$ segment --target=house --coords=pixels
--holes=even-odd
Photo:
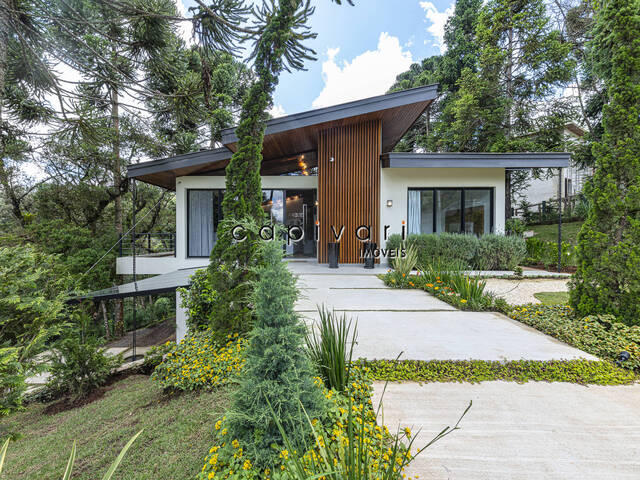
[[[436,97],[437,84],[393,93],[273,119],[268,122],[264,139],[261,171],[264,209],[270,220],[296,230],[296,241],[286,246],[288,255],[324,263],[328,262],[328,242],[340,242],[340,263],[361,263],[364,241],[374,242],[381,248],[392,233],[462,232],[479,235],[491,232],[503,232],[505,224],[505,169],[560,168],[569,166],[569,155],[564,153],[398,153],[393,151],[396,144]],[[92,294],[97,298],[150,294],[188,285],[189,277],[197,268],[206,266],[211,248],[215,244],[225,186],[225,169],[238,145],[234,128],[223,131],[222,147],[133,165],[127,170],[130,178],[175,191],[176,197],[175,251],[167,254],[118,258],[117,274],[140,274],[154,274],[158,276]],[[177,308],[178,339],[185,334],[185,312]]]
[[[544,175],[539,178],[531,178],[529,186],[521,192],[520,198],[525,200],[532,205],[537,205],[557,197],[559,179],[557,170],[548,175]],[[583,168],[571,162],[570,165],[562,169],[560,181],[562,198],[567,199],[581,193],[586,182],[593,174],[593,169],[589,167]],[[563,131],[563,135],[566,142],[581,142],[586,132],[581,127],[571,121],[565,125]],[[514,203],[513,207],[517,209],[518,205]]]

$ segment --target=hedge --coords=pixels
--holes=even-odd
[[[526,255],[526,247],[524,239],[518,236],[507,236],[495,234],[487,234],[480,237],[470,234],[442,233],[438,234],[412,234],[407,237],[406,244],[416,246],[418,253],[418,266],[424,270],[429,263],[446,263],[459,262],[473,269],[490,270],[511,270],[523,261]],[[402,239],[399,234],[393,234],[387,241],[387,248],[393,249],[402,248]]]

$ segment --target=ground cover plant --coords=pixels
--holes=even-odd
[[[510,317],[580,349],[604,359],[614,362],[618,361],[621,352],[628,352],[631,358],[621,363],[622,367],[639,372],[640,368],[640,326],[628,326],[620,322],[610,315],[594,315],[581,317],[568,305],[541,305],[531,304],[515,307],[511,310]]]
[[[236,333],[228,336],[226,344],[220,344],[210,329],[193,331],[178,344],[171,342],[159,352],[164,358],[155,369],[151,378],[165,389],[170,390],[190,391],[203,388],[207,389],[226,385],[236,380],[245,363],[245,353],[247,341]],[[155,352],[150,355],[149,362],[152,362],[151,357],[157,355]]]
[[[369,369],[372,379],[379,381],[449,382],[466,382],[473,383],[498,380],[522,383],[532,381],[565,382],[584,384],[615,385],[633,383],[639,379],[636,373],[617,367],[612,362],[580,360],[536,361],[526,360],[501,362],[497,361],[473,360],[446,361],[386,360],[359,360],[360,364]]]
[[[13,439],[8,450],[2,478],[12,479],[25,478],[61,479],[74,439],[76,443],[76,460],[72,478],[78,480],[94,480],[104,473],[129,439],[139,431],[144,430],[122,461],[114,478],[130,480],[147,480],[151,477],[166,479],[192,479],[202,466],[202,460],[212,439],[213,426],[221,417],[229,401],[230,390],[227,386],[213,391],[187,392],[171,395],[164,394],[161,387],[144,375],[132,375],[111,385],[102,397],[89,404],[54,414],[48,411],[51,404],[33,403],[26,405],[24,410],[0,420],[0,438],[4,439],[8,433]]]

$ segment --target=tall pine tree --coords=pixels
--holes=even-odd
[[[607,103],[604,107],[602,122],[604,130],[601,141],[593,145],[593,154],[596,159],[596,172],[585,188],[585,193],[590,201],[591,209],[578,237],[578,268],[571,285],[571,303],[580,315],[610,313],[629,324],[640,324],[640,200],[640,36],[640,0],[605,0],[596,8],[596,24],[592,50],[596,72],[604,81],[607,88]]]

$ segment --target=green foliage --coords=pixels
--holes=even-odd
[[[190,278],[191,282],[189,289],[182,288],[178,289],[181,296],[181,307],[186,309],[187,313],[187,325],[190,331],[202,328],[211,325],[216,331],[222,327],[221,325],[216,325],[215,322],[218,316],[214,314],[214,309],[213,309],[216,292],[211,289],[210,278],[207,270],[202,269],[195,272]],[[222,330],[221,336],[230,333]]]
[[[505,228],[507,235],[513,235],[522,236],[526,229],[526,225],[524,221],[520,219],[516,218],[508,218],[505,223]]]
[[[480,239],[474,235],[449,233],[442,233],[438,234],[413,234],[408,236],[405,242],[408,248],[415,247],[417,255],[417,266],[421,269],[426,269],[431,264],[460,264],[462,268],[497,270],[511,270],[524,259],[526,251],[525,242],[521,237],[492,234],[483,235]],[[387,247],[391,249],[402,249],[403,243],[400,235],[395,234],[390,236],[387,242]]]
[[[163,361],[166,354],[173,350],[175,346],[175,342],[167,341],[166,343],[159,345],[155,345],[151,347],[145,352],[143,364],[144,370],[147,372],[153,372]]]
[[[55,343],[50,356],[49,367],[50,378],[46,386],[47,391],[51,397],[58,397],[64,395],[69,395],[75,399],[85,398],[98,388],[105,384],[112,372],[121,362],[121,357],[107,355],[105,349],[100,347],[102,343],[99,339],[91,337],[83,339],[80,332],[74,330],[66,332],[64,338]]]
[[[401,254],[391,260],[392,262],[394,270],[403,277],[410,275],[411,273],[416,267],[418,263],[418,247],[414,244],[407,245],[403,244],[400,250],[404,251],[404,256]]]
[[[605,83],[607,91],[602,120],[603,132],[601,141],[594,144],[592,151],[596,161],[595,174],[584,190],[591,208],[578,237],[578,266],[571,285],[571,303],[580,315],[610,314],[630,325],[640,324],[640,200],[640,57],[640,40],[637,33],[640,29],[640,3],[636,0],[610,0],[601,3],[596,10],[596,21],[592,44],[595,72]]]
[[[323,379],[326,388],[340,392],[345,392],[349,383],[350,370],[353,348],[356,342],[357,334],[357,325],[352,326],[352,321],[348,320],[346,314],[339,316],[333,311],[329,311],[324,305],[318,308],[319,318],[319,324],[308,332],[306,336],[306,344],[309,355]]]
[[[640,373],[640,326],[627,326],[619,322],[611,315],[595,315],[582,318],[576,315],[575,311],[568,306],[556,305],[526,305],[518,307],[513,307],[510,317],[587,352],[607,360],[616,361],[623,350],[630,353],[631,357],[628,361],[621,363],[623,367]]]
[[[22,404],[22,397],[26,389],[25,376],[24,368],[19,359],[20,349],[16,347],[0,347],[0,418],[7,415],[20,408]]]
[[[400,361],[382,360],[360,360],[359,363],[369,369],[373,378],[379,381],[447,382],[463,382],[476,383],[486,381],[509,381],[524,383],[531,381],[562,382],[576,383],[585,385],[589,384],[608,385],[631,384],[637,381],[638,377],[633,373],[615,366],[611,362],[578,360],[548,361],[523,360],[507,362],[476,360],[442,361],[427,361],[405,360]]]
[[[44,254],[30,246],[0,248],[0,347],[18,348],[17,359],[22,365],[25,372],[30,372],[35,366],[33,358],[44,349],[46,340],[58,333],[65,320],[67,308],[64,302],[66,289],[70,284],[65,269],[61,267],[58,256]]]
[[[526,245],[527,253],[525,263],[532,265],[537,265],[542,264],[547,270],[557,266],[558,260],[558,246],[556,242],[549,242],[541,240],[536,237],[531,237],[526,239]],[[577,259],[577,248],[573,245],[566,242],[562,242],[561,247],[561,267],[575,266]]]
[[[478,269],[487,270],[513,270],[517,265],[523,261],[526,255],[526,247],[524,239],[518,236],[512,235],[484,234],[479,240],[478,248],[475,255],[474,264]]]
[[[280,242],[272,241],[262,243],[260,255],[265,259],[265,265],[256,270],[257,279],[252,295],[256,318],[250,337],[246,355],[245,372],[241,379],[240,387],[234,396],[234,400],[227,422],[231,436],[246,445],[247,451],[256,466],[263,468],[270,464],[273,456],[272,444],[282,445],[283,439],[269,411],[269,404],[291,436],[295,446],[301,446],[304,439],[310,435],[310,431],[303,418],[301,407],[312,417],[316,417],[323,412],[322,396],[312,379],[312,365],[303,347],[306,328],[293,308],[298,296],[295,278],[282,260],[282,246]]]
[[[146,304],[143,308],[138,301],[136,311],[136,328],[141,328],[160,323],[175,315],[175,309],[171,298],[165,297],[159,297],[152,303]],[[124,320],[127,331],[133,329],[133,312],[131,307],[125,310]]]
[[[165,389],[170,390],[190,391],[202,389],[209,389],[229,384],[237,380],[237,376],[244,366],[247,341],[236,334],[228,337],[226,343],[219,343],[218,336],[213,334],[211,329],[191,331],[188,336],[177,345],[172,342],[165,344],[154,356],[160,355],[161,361],[153,373],[151,378]]]

